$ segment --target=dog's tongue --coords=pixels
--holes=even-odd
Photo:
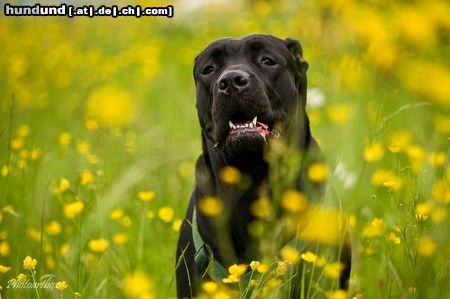
[[[264,139],[264,141],[269,134],[270,136],[270,132],[268,128],[268,125],[265,124],[260,122],[257,122],[257,126],[256,127],[258,132]]]

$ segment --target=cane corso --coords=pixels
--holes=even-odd
[[[257,243],[254,237],[249,234],[248,226],[254,217],[250,211],[250,204],[259,197],[260,187],[267,185],[270,166],[265,156],[270,139],[275,137],[274,129],[286,137],[287,142],[293,144],[300,151],[319,151],[316,143],[311,134],[308,118],[305,110],[307,83],[306,72],[309,64],[304,60],[301,46],[298,41],[290,39],[283,40],[270,35],[255,34],[239,38],[224,38],[213,42],[195,58],[194,74],[196,89],[196,106],[202,134],[202,145],[203,151],[196,163],[196,185],[189,203],[186,216],[181,226],[177,252],[177,266],[176,273],[178,298],[191,298],[199,293],[199,282],[203,279],[213,279],[208,271],[208,267],[216,265],[220,270],[226,269],[234,263],[249,263],[260,258]],[[220,221],[215,221],[199,210],[199,201],[206,196],[217,198],[223,203],[223,214]],[[222,180],[220,174],[224,167],[235,169],[246,178],[246,183],[237,188],[228,184]],[[299,169],[299,181],[295,187],[302,190],[303,184],[300,173],[304,170]]]

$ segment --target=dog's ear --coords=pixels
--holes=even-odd
[[[306,97],[307,81],[306,72],[309,66],[309,64],[304,60],[303,55],[303,50],[301,44],[296,40],[289,38],[284,39],[284,43],[288,49],[292,54],[294,58],[296,66],[295,80],[300,99],[304,107],[306,104]]]
[[[304,60],[303,55],[303,50],[301,44],[296,40],[294,40],[290,38],[285,38],[284,42],[286,46],[292,54],[293,55],[297,65],[299,71],[300,71],[301,75],[305,74],[309,66],[308,63]]]

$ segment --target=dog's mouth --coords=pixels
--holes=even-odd
[[[269,125],[262,122],[258,122],[256,115],[251,121],[243,122],[238,122],[234,123],[231,121],[229,121],[229,126],[230,130],[227,138],[243,138],[247,136],[251,137],[257,134],[266,142],[268,136],[272,134],[271,130],[269,129]]]
[[[277,137],[277,134],[272,131],[271,123],[262,122],[255,116],[252,120],[246,121],[228,121],[228,132],[222,144],[216,143],[217,147],[223,147],[228,156],[238,156],[253,153],[263,153],[267,140],[271,136]]]

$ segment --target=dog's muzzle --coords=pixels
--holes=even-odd
[[[219,93],[229,94],[242,92],[244,90],[249,87],[250,75],[245,71],[238,69],[233,70],[229,70],[224,72],[218,79],[216,84]]]

